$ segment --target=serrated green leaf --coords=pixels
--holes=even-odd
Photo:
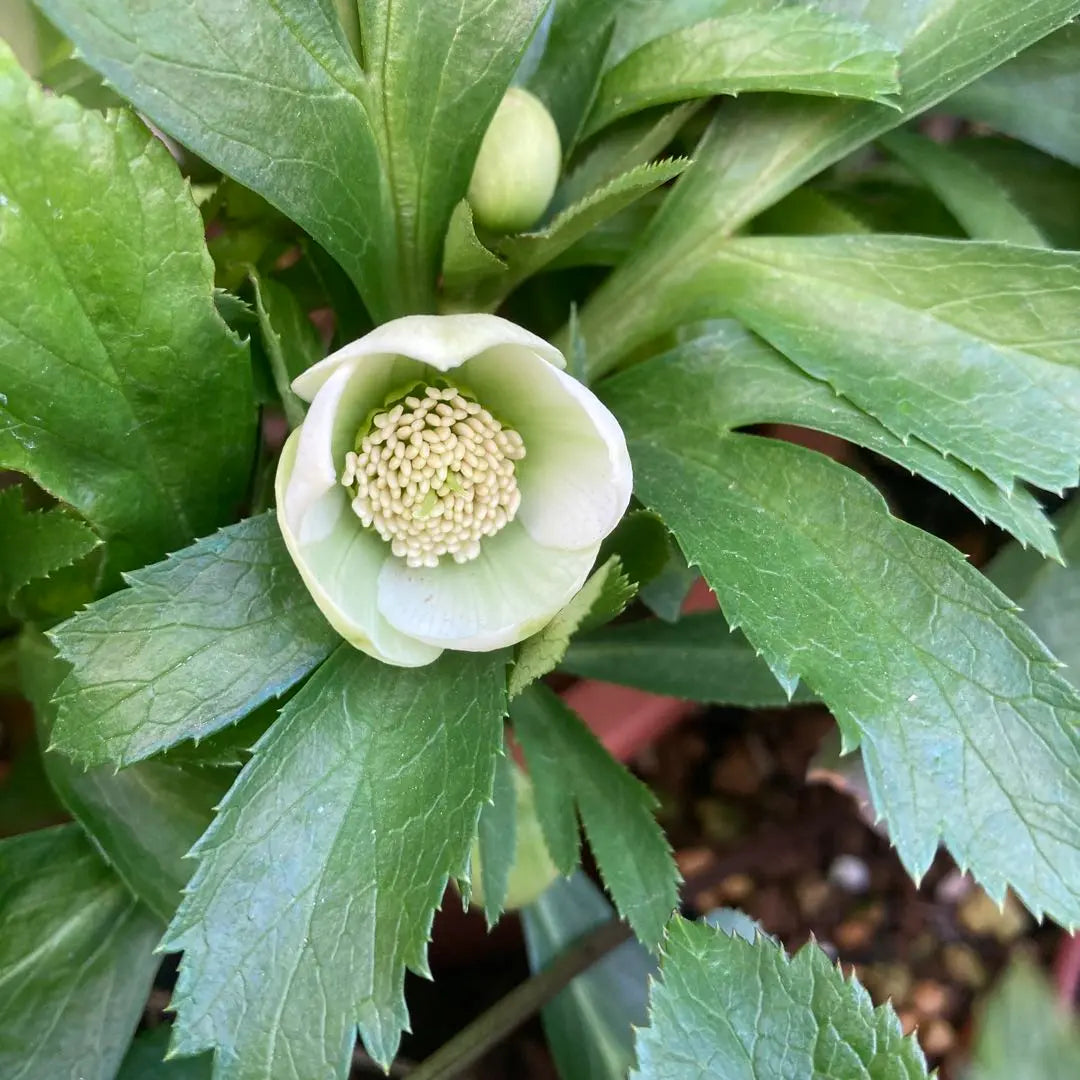
[[[104,116],[84,110],[72,100],[43,94],[20,70],[5,46],[0,45],[0,144],[6,148],[0,168],[0,384],[0,464],[29,475],[101,531],[118,566],[131,566],[155,558],[234,515],[247,483],[254,448],[255,416],[247,352],[219,318],[213,302],[212,268],[203,239],[202,223],[186,185],[164,147],[128,112]]]
[[[476,233],[471,206],[464,198],[456,205],[450,220],[443,255],[442,280],[445,291],[450,294],[468,292],[475,281],[505,271],[505,263],[479,240]]]
[[[662,515],[691,561],[700,565],[728,620],[740,628],[776,670],[799,676],[827,703],[841,726],[849,750],[861,744],[875,808],[888,820],[890,836],[910,873],[920,878],[942,839],[960,865],[970,869],[995,899],[1011,884],[1030,909],[1070,926],[1080,921],[1080,697],[1059,673],[1059,664],[1017,617],[1013,606],[952,547],[890,516],[880,495],[853,471],[796,445],[745,435],[718,435],[702,410],[694,424],[674,413],[669,426],[638,431],[623,413],[640,498]]]
[[[628,118],[612,127],[590,142],[571,171],[560,181],[548,211],[552,216],[633,169],[652,161],[667,148],[683,126],[702,106],[703,102],[688,102],[669,109],[661,109]]]
[[[1080,500],[1075,499],[1054,517],[1054,524],[1058,531],[1064,565],[1040,557],[1036,551],[1025,550],[1015,543],[1008,545],[999,552],[985,569],[987,577],[1019,606],[1023,620],[1066,666],[1068,676],[1074,685],[1080,684],[1080,637],[1077,620],[1080,615]]]
[[[1045,976],[1028,960],[1016,959],[1004,974],[983,1006],[973,1049],[970,1080],[1074,1080],[1080,1073],[1080,1028],[1071,1014],[1062,1008]]]
[[[589,343],[591,380],[620,363],[633,349],[680,322],[700,316],[699,305],[717,300],[712,283],[697,287],[702,267],[709,264],[720,242],[781,197],[846,154],[919,113],[1080,13],[1080,0],[1029,0],[1006,9],[996,0],[832,0],[829,10],[862,21],[886,40],[901,46],[902,91],[897,100],[900,110],[881,105],[795,96],[746,95],[720,109],[694,154],[695,163],[675,187],[636,250],[594,294],[582,312],[582,331]]]
[[[517,844],[516,828],[517,808],[517,783],[515,779],[516,768],[508,755],[504,754],[497,757],[491,801],[482,807],[477,828],[477,841],[480,865],[480,883],[486,920],[489,928],[494,926],[505,907],[511,871]]]
[[[874,1008],[867,992],[853,977],[848,980],[815,943],[808,944],[789,959],[780,946],[761,936],[753,944],[741,937],[675,917],[663,945],[662,980],[653,985],[650,1001],[650,1026],[639,1031],[636,1044],[638,1063],[631,1076],[636,1080],[690,1080],[724,1076],[725,1080],[771,1080],[780,1076],[808,1080],[918,1080],[929,1075],[915,1036],[905,1036],[891,1005]]]
[[[533,682],[554,670],[564,655],[574,634],[588,622],[595,620],[597,626],[609,621],[622,611],[633,597],[636,589],[623,572],[619,557],[613,556],[593,573],[579,592],[555,616],[545,627],[519,645],[509,680],[509,696],[514,698]]]
[[[235,770],[203,768],[166,761],[144,761],[118,772],[110,765],[85,770],[57,752],[45,754],[45,769],[53,789],[130,891],[165,922],[175,913],[182,889],[194,871],[194,863],[184,857],[213,819],[213,810],[235,776]],[[24,634],[20,644],[20,672],[24,692],[35,708],[39,740],[47,744],[55,711],[49,701],[67,670],[43,636]]]
[[[637,688],[652,693],[708,703],[754,708],[787,706],[791,701],[770,670],[741,633],[733,632],[720,612],[704,612],[685,615],[676,623],[647,620],[612,626],[574,639],[559,668],[575,675]],[[800,687],[793,699],[796,704],[816,700],[810,692]]]
[[[23,586],[36,579],[41,578],[84,557],[100,544],[100,539],[84,522],[58,507],[47,511],[30,511],[25,507],[22,489],[18,484],[0,491],[0,604],[6,604]]]
[[[271,278],[263,278],[253,269],[249,269],[249,278],[254,290],[256,314],[263,345],[289,427],[294,428],[302,422],[306,411],[305,403],[291,390],[291,381],[305,370],[323,358],[324,350],[315,328],[289,289]]]
[[[426,946],[433,915],[450,876],[463,876],[481,808],[490,796],[505,710],[504,654],[448,654],[423,669],[390,668],[343,644],[289,703],[222,804],[217,819],[196,849],[199,867],[166,938],[166,947],[186,951],[175,996],[174,1052],[187,1055],[216,1047],[216,1080],[306,1080],[314,1076],[345,1079],[358,1024],[366,1049],[378,1062],[388,1067],[408,1018],[402,991],[405,969],[426,973]]]
[[[240,719],[198,742],[183,742],[172,747],[156,759],[173,765],[203,769],[238,769],[247,761],[254,746],[276,719],[282,705],[295,691],[295,685],[280,697],[268,700]]]
[[[191,1058],[164,1060],[168,1047],[170,1026],[161,1025],[156,1028],[139,1033],[132,1042],[115,1080],[212,1080],[212,1059],[207,1055]]]
[[[162,929],[158,920],[131,896],[119,879],[95,853],[77,825],[70,824],[0,841],[0,1044],[0,1074],[7,1080],[39,1080],[70,1075],[85,1080],[113,1080],[144,1006],[159,959],[153,953]]]
[[[868,448],[925,477],[960,500],[982,520],[991,520],[1040,552],[1058,558],[1053,531],[1037,500],[1022,486],[1006,493],[982,474],[915,438],[901,438],[832,389],[828,383],[811,377],[735,321],[719,320],[702,325],[698,334],[671,351],[637,366],[603,384],[602,395],[618,417],[625,413],[640,433],[647,426],[667,427],[669,411],[680,403],[704,398],[709,402],[708,423],[724,431],[760,423],[787,423],[831,433]]]
[[[991,126],[1080,167],[1080,137],[1075,120],[1080,104],[1080,25],[1070,24],[1047,36],[1014,58],[996,68],[943,103],[941,110]]]
[[[174,914],[181,900],[181,892],[195,871],[195,863],[185,857],[212,821],[214,809],[236,775],[234,769],[206,768],[154,761],[141,762],[116,773],[112,766],[101,766],[84,771],[63,756],[52,752],[44,759],[51,784],[65,806],[94,841],[100,852],[134,895],[144,902],[164,923]]]
[[[851,237],[783,238],[756,237],[731,241],[717,252],[713,286],[723,293],[726,307],[812,376],[825,381],[903,440],[913,436],[981,471],[1008,493],[1017,479],[1055,490],[1077,484],[1080,440],[1080,366],[1077,362],[1080,255],[1004,245],[903,237],[861,236]]]
[[[619,0],[560,0],[552,5],[553,13],[541,58],[528,80],[528,89],[547,105],[559,131],[564,156],[568,156],[577,141],[581,128],[594,97],[619,10]]]
[[[881,141],[885,148],[925,182],[957,219],[971,239],[996,241],[1039,247],[1051,246],[1036,225],[1010,198],[994,178],[951,147],[914,132],[902,131],[888,134]]]
[[[507,264],[506,272],[477,284],[471,294],[474,303],[481,307],[494,309],[508,293],[568,249],[596,226],[678,175],[690,164],[687,159],[678,158],[638,166],[608,183],[561,212],[541,231],[503,238],[498,243],[496,248]]]
[[[272,512],[232,525],[159,563],[127,575],[130,588],[106,597],[51,631],[50,636],[73,670],[58,689],[54,745],[66,754],[86,764],[129,764],[188,739],[198,740],[218,730],[299,681],[329,654],[339,639],[313,603],[286,550]]]
[[[769,12],[740,14],[706,20],[654,39],[627,56],[605,74],[585,127],[587,137],[619,118],[653,106],[720,94],[774,91],[886,101],[900,91],[896,50],[870,29],[807,6],[792,6]]]
[[[220,316],[234,331],[240,328],[246,328],[257,322],[257,317],[254,308],[244,299],[225,289],[215,287],[213,295],[215,306]]]
[[[568,875],[578,860],[578,836],[574,810],[575,804],[603,879],[621,915],[626,918],[643,944],[652,948],[658,944],[665,924],[677,904],[679,876],[666,839],[652,813],[657,803],[650,790],[611,757],[581,719],[548,688],[538,685],[525,690],[510,706],[515,735],[523,749],[536,792],[536,809],[550,853],[560,871]]]
[[[577,977],[542,1009],[542,1020],[547,1043],[562,1080],[625,1080],[634,1059],[632,1027],[646,1022],[649,977],[656,972],[656,962],[638,941],[626,941]],[[539,899],[521,911],[530,968],[535,974],[548,966],[557,956],[589,932],[614,917],[615,911],[584,873],[577,871],[571,878],[554,882]]]

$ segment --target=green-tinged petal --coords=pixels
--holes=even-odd
[[[337,528],[317,539],[301,542],[291,526],[288,514],[282,510],[293,475],[302,433],[302,427],[291,435],[283,449],[277,475],[278,520],[287,547],[312,597],[334,629],[356,648],[384,662],[401,666],[421,666],[436,659],[442,650],[416,640],[396,630],[380,613],[377,606],[377,583],[382,566],[389,559],[389,547],[374,533],[362,527],[359,521],[341,520]],[[345,490],[335,482],[334,489],[326,494],[323,501],[340,500],[343,510],[349,514]]]
[[[377,358],[407,357],[444,372],[459,366],[467,360],[497,346],[514,345],[542,357],[547,363],[563,368],[566,364],[561,352],[541,338],[506,320],[490,314],[456,314],[439,316],[421,315],[408,316],[385,323],[363,337],[347,345],[305,371],[292,384],[293,391],[306,401],[312,401],[319,390],[343,364],[363,358],[368,362]]]
[[[330,533],[348,507],[347,495],[339,480],[346,453],[353,448],[358,428],[370,412],[382,404],[384,396],[395,386],[420,375],[422,369],[415,362],[392,356],[381,356],[364,363],[356,359],[341,365],[313,400],[304,423],[297,430],[295,458],[287,485],[281,482],[282,463],[278,470],[279,498],[278,505],[291,531],[302,545],[322,539]]]
[[[479,557],[461,565],[445,559],[436,568],[410,568],[402,560],[391,558],[384,562],[378,580],[378,609],[396,629],[429,645],[467,651],[485,651],[516,643],[540,629],[582,586],[594,562],[600,544],[576,550],[545,547],[536,542],[517,520],[483,541]]]
[[[490,350],[468,362],[462,374],[484,405],[523,436],[527,455],[517,466],[517,480],[522,499],[518,519],[538,545],[575,550],[597,544],[615,527],[627,507],[632,488],[632,468],[621,428],[607,408],[581,383],[525,350],[504,347]]]

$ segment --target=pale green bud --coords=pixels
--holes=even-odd
[[[533,903],[560,875],[550,856],[536,812],[533,783],[517,766],[513,764],[516,798],[516,844],[514,860],[509,876],[504,910],[515,911]],[[479,844],[477,840],[472,847],[471,863],[472,905],[480,908],[484,905]]]
[[[561,162],[561,146],[557,128],[549,112],[540,100],[526,90],[511,87],[503,98],[482,141],[468,190],[468,199],[477,223],[494,231],[508,233],[526,231],[539,220],[550,202],[558,180]]]

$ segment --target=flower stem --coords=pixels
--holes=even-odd
[[[630,929],[618,919],[612,919],[584,935],[558,956],[552,964],[517,987],[441,1047],[410,1073],[410,1080],[446,1080],[459,1075],[491,1048],[525,1022],[557,994],[576,976],[630,937]]]

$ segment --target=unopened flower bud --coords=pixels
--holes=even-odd
[[[561,161],[561,146],[557,128],[544,103],[527,91],[514,87],[506,92],[482,141],[468,190],[468,198],[476,222],[494,231],[508,233],[526,231],[539,220],[550,202],[558,180]]]

